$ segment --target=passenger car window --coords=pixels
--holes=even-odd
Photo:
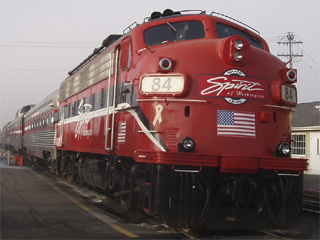
[[[48,128],[51,128],[52,115],[51,112],[48,116]]]
[[[168,21],[166,21],[166,24],[158,26],[148,29],[144,32],[144,40],[147,46],[153,46],[161,44],[167,41],[173,42],[187,40],[196,39],[200,39],[205,37],[205,31],[202,22],[196,21],[191,21],[177,22],[171,23]]]

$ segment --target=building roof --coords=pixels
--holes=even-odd
[[[298,104],[293,113],[292,120],[292,127],[299,127],[316,126],[320,126],[320,101],[316,101],[314,102],[306,103],[302,103]]]

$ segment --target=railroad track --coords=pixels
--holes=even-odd
[[[320,214],[320,197],[318,192],[316,195],[308,192],[305,192],[303,195],[303,205],[302,207],[303,211],[308,212],[310,212]]]

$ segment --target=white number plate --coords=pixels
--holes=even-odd
[[[148,94],[181,94],[184,90],[184,77],[181,75],[149,75],[141,77],[140,89],[143,93]]]
[[[282,101],[296,104],[297,102],[297,93],[295,88],[287,85],[282,85],[281,89],[281,93]]]

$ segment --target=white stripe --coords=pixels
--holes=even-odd
[[[98,110],[88,113],[87,113],[73,117],[64,120],[64,125],[70,123],[77,122],[84,119],[100,117],[108,115],[107,114],[107,107],[103,109]],[[162,151],[166,151],[164,148],[158,141],[150,132],[142,122],[135,111],[133,110],[129,110],[126,112],[128,112],[134,117],[141,129],[152,142]],[[121,108],[120,109],[128,108],[132,107],[127,103],[123,103],[125,104],[121,104]],[[109,107],[109,114],[113,114],[113,107]],[[60,125],[61,121],[60,123],[57,125]]]
[[[134,110],[129,110],[128,112],[132,114],[132,115],[136,120],[142,130],[151,141],[162,151],[166,151],[161,144],[157,141],[146,127],[141,121],[137,114]],[[129,103],[128,105],[130,106]]]
[[[237,117],[233,118],[236,120],[240,120],[251,121],[255,121],[255,119],[253,118]]]
[[[242,132],[255,133],[255,130],[241,129],[233,129],[225,128],[223,129],[218,129],[218,133],[221,132],[219,133],[223,132],[221,133],[228,132]]]
[[[244,128],[251,129],[255,129],[255,126],[251,126],[239,125],[218,125],[218,128]]]
[[[234,135],[234,136],[238,135],[247,136],[257,136],[255,134],[249,133],[239,133],[229,132],[221,133],[219,134],[219,131],[218,134],[218,135]]]
[[[238,116],[249,117],[255,118],[255,114],[251,114],[241,113],[234,112],[234,116]]]
[[[234,121],[235,124],[239,124],[250,125],[255,125],[255,122],[250,122],[238,121]]]
[[[91,120],[93,118],[105,116],[107,115],[107,108],[105,108],[103,109],[98,110],[88,113],[86,113],[72,117],[65,119],[64,120],[64,124],[72,123],[80,121],[85,119],[89,119]],[[109,114],[111,114],[113,113],[112,109],[113,111],[112,107],[109,107]]]

